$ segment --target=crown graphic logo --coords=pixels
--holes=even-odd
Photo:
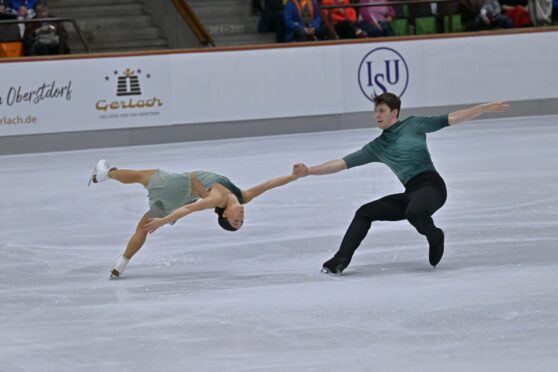
[[[124,72],[122,76],[118,76],[117,83],[117,96],[126,96],[141,95],[141,91],[139,79],[134,70],[127,68]]]

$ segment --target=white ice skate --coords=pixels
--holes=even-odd
[[[126,267],[130,260],[130,259],[127,258],[123,256],[120,256],[117,261],[112,271],[111,272],[110,279],[119,278],[123,273]]]
[[[93,181],[93,183],[97,183],[102,182],[108,180],[108,174],[110,170],[117,169],[113,167],[112,168],[110,167],[105,159],[102,159],[97,163],[95,167],[88,183],[88,187]]]

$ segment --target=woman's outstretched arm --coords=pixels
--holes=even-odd
[[[221,203],[223,197],[220,191],[216,188],[212,188],[208,196],[193,203],[178,208],[168,215],[162,218],[150,218],[143,226],[143,231],[150,234],[163,225],[179,219],[188,215],[194,212],[215,208]]]
[[[242,191],[242,196],[244,204],[249,202],[258,196],[271,189],[278,187],[283,186],[299,178],[299,176],[291,175],[283,176],[271,179],[249,189]]]
[[[347,169],[347,163],[342,159],[335,159],[327,162],[316,166],[309,167],[302,163],[295,164],[293,167],[293,174],[299,177],[305,177],[309,175],[323,175],[335,173]]]

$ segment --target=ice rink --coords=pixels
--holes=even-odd
[[[208,170],[229,176],[241,189],[290,172],[294,162],[314,164],[341,157],[361,147],[380,133],[373,129],[0,157],[0,371],[216,371],[220,372],[377,371],[558,371],[558,116],[477,121],[448,128],[429,135],[431,157],[448,185],[448,201],[433,218],[446,231],[446,253],[437,269],[429,267],[427,243],[406,221],[375,223],[345,273],[341,278],[320,274],[321,264],[334,254],[356,209],[366,202],[404,189],[386,165],[371,164],[328,176],[305,178],[266,194],[247,205],[244,228],[234,234],[221,229],[212,210],[185,217],[174,226],[160,228],[132,260],[121,280],[108,280],[110,270],[147,207],[146,191],[139,185],[123,185],[113,181],[87,187],[88,178],[97,159],[104,158],[120,168],[159,168],[174,172]]]

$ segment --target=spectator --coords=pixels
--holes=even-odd
[[[32,19],[35,15],[35,13],[33,9],[28,9],[25,5],[21,5],[17,8],[13,8],[18,10],[17,11],[17,19],[20,20],[25,20]],[[26,23],[20,23],[18,24],[20,35],[20,36],[23,40],[26,27]]]
[[[12,9],[18,9],[21,7],[19,6],[24,6],[28,9],[34,9],[37,4],[37,0],[11,0],[11,5]]]
[[[16,18],[15,13],[11,7],[9,2],[6,0],[0,0],[0,20],[7,20],[14,19]]]
[[[67,45],[67,34],[62,24],[47,22],[36,22],[32,23],[29,23],[26,28],[24,37],[25,55],[48,55],[65,54],[69,53],[69,49]],[[48,8],[45,5],[39,4],[36,8],[37,15],[34,19],[42,19],[49,18]]]
[[[552,0],[528,0],[528,8],[530,16],[534,26],[542,26],[551,24],[552,10]]]
[[[558,0],[553,0],[552,18],[554,22],[552,23],[557,23],[558,21]]]
[[[22,45],[18,25],[15,23],[10,24],[0,25],[0,57],[18,57],[22,55]],[[9,6],[8,0],[0,0],[0,21],[5,20],[14,20],[18,17],[13,10]]]
[[[262,33],[271,32],[276,32],[276,42],[285,42],[285,35],[284,10],[285,0],[265,0],[264,8],[261,14],[258,26],[258,32]]]
[[[409,23],[414,29],[416,26],[415,22],[417,18],[428,17],[436,16],[438,8],[436,3],[419,3],[413,0],[408,0]],[[479,13],[475,12],[475,15]]]
[[[252,14],[255,15],[262,13],[262,4],[261,0],[252,0]]]
[[[372,6],[368,7],[360,7],[360,13],[362,18],[370,26],[366,30],[369,36],[393,36],[394,32],[391,26],[391,23],[395,17],[395,9],[391,6]],[[384,0],[359,0],[360,4],[366,4],[378,2],[384,2]]]
[[[322,18],[328,18],[340,39],[345,39],[369,36],[363,28],[367,28],[368,24],[364,21],[357,23],[357,13],[354,8],[344,7],[322,10]],[[322,0],[321,6],[340,5],[349,5],[351,4],[349,0]],[[332,19],[329,19],[330,15]]]
[[[494,29],[503,28],[509,28],[513,27],[512,20],[508,17],[502,14],[502,8],[497,0],[486,0],[483,5],[481,9],[480,14],[473,23],[472,28],[473,31],[477,31]]]
[[[8,25],[0,25],[0,42],[12,41],[21,40],[17,24],[12,24]],[[7,0],[0,0],[0,20],[13,20],[17,19],[16,13],[10,8]]]
[[[512,21],[514,27],[516,28],[532,26],[532,22],[526,6],[522,5],[506,5],[502,4],[502,8],[504,9],[504,14],[509,17]]]
[[[313,41],[325,38],[326,32],[325,28],[322,24],[322,20],[319,13],[319,8],[316,0],[288,0],[285,9],[284,19],[286,31],[285,37],[287,42],[296,41]]]
[[[483,5],[483,0],[459,0],[459,14],[461,15],[463,28],[466,30],[472,30],[474,22],[479,14],[481,9]]]
[[[34,9],[36,5],[37,0],[11,0],[11,5],[12,9],[17,10],[13,12],[17,15],[17,20],[24,20],[33,18],[35,15]],[[20,23],[19,26],[20,30],[20,34],[22,38],[24,34],[26,25],[24,23]]]
[[[10,3],[5,0],[0,0],[0,15],[2,15],[8,13],[9,13],[11,3]]]

